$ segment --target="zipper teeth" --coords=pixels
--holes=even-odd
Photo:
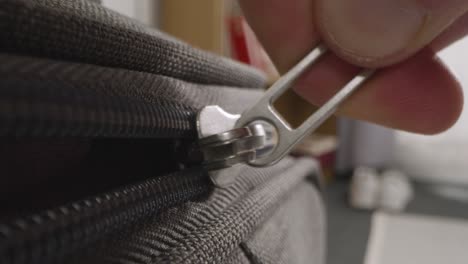
[[[43,82],[27,80],[12,79],[8,80],[0,80],[0,124],[0,135],[7,136],[49,136],[120,137],[194,137],[196,109],[171,101],[171,98],[161,98],[152,103],[137,98],[108,94],[83,87],[78,89],[68,82]]]
[[[5,264],[10,263],[39,263],[55,261],[80,248],[84,248],[91,243],[97,241],[105,235],[122,228],[142,218],[158,211],[196,198],[208,192],[210,184],[205,172],[199,169],[190,170],[176,173],[156,178],[115,191],[77,202],[38,214],[20,219],[8,224],[0,224],[0,262]]]
[[[0,122],[5,125],[0,128],[0,134],[4,136],[58,136],[109,137],[166,137],[170,138],[181,137],[192,137],[194,132],[194,119],[195,111],[191,110],[186,110],[178,106],[159,107],[161,106],[139,106],[140,109],[132,109],[129,111],[122,111],[111,109],[84,109],[80,107],[48,104],[46,108],[41,104],[17,102],[0,102],[4,106],[15,108],[12,112],[8,113],[4,112],[0,114]]]

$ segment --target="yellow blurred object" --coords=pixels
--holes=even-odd
[[[161,29],[169,34],[178,38],[192,45],[201,49],[213,52],[220,55],[226,55],[225,34],[225,2],[221,0],[199,0],[195,1],[179,0],[161,0],[160,8],[161,14]]]
[[[310,104],[290,89],[277,100],[274,104],[275,108],[281,115],[291,126],[295,128],[302,124],[304,120],[313,114],[313,113],[319,108]],[[333,116],[321,125],[316,131],[317,134],[333,135],[337,135],[337,118]]]

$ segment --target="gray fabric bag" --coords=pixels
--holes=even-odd
[[[325,214],[318,186],[320,174],[318,165],[313,160],[287,158],[275,166],[261,169],[246,167],[237,175],[235,183],[226,188],[214,188],[196,153],[196,112],[206,105],[219,105],[232,113],[240,113],[261,96],[265,78],[258,72],[236,62],[197,50],[170,37],[106,9],[93,1],[75,0],[0,0],[0,160],[1,164],[0,189],[0,263],[324,263],[325,241]]]

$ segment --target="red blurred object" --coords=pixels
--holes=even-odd
[[[250,65],[264,72],[272,79],[276,78],[278,74],[273,64],[252,30],[242,15],[234,14],[227,19],[232,57],[237,60]]]

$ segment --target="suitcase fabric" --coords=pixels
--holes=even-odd
[[[288,158],[277,165],[262,169],[246,167],[238,174],[235,183],[227,188],[215,188],[210,182],[207,172],[202,168],[196,150],[196,112],[206,105],[219,105],[232,113],[240,113],[260,97],[264,79],[261,74],[241,64],[195,49],[168,36],[106,9],[93,1],[73,0],[0,0],[0,165],[0,263],[323,263],[325,235],[324,210],[316,183],[319,176],[319,168],[314,161]]]

